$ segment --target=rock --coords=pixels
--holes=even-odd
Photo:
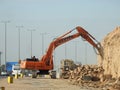
[[[90,76],[83,76],[82,79],[86,81],[91,81],[92,79],[92,77]]]
[[[99,77],[101,73],[102,75],[104,71],[103,68],[96,65],[84,65],[79,67],[78,67],[72,71],[70,71],[71,75],[70,73],[70,77],[74,77],[75,78],[70,78],[70,79],[72,83],[72,84],[77,85],[84,86],[87,87],[85,86],[89,87],[88,86],[91,87],[97,88],[101,86],[99,85],[100,83],[100,77]]]

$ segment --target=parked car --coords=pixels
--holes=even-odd
[[[1,76],[8,76],[8,73],[6,71],[2,71],[1,74]]]

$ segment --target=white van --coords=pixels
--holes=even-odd
[[[20,65],[18,64],[14,64],[16,65],[12,65],[12,75],[16,75],[16,74],[20,75],[21,73]]]

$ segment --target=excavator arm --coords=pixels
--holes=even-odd
[[[21,61],[21,68],[26,69],[35,70],[39,70],[45,72],[43,71],[48,71],[53,69],[53,55],[52,55],[55,48],[67,42],[76,38],[80,36],[90,43],[95,49],[96,47],[96,49],[102,58],[101,44],[100,46],[100,44],[97,40],[84,29],[83,28],[78,26],[79,27],[77,27],[73,29],[61,36],[57,38],[51,42],[47,51],[45,55],[42,55],[44,56],[40,59],[42,60],[36,61],[30,61],[24,60],[26,61]],[[75,29],[77,32],[77,33],[70,35],[68,34],[71,34]]]
[[[53,41],[52,42],[49,47],[47,51],[46,56],[47,57],[52,55],[55,48],[69,41],[79,37],[80,36],[90,43],[93,47],[97,49],[97,50],[101,57],[102,55],[102,54],[100,50],[102,48],[99,42],[90,34],[84,29],[83,28],[78,26],[79,27],[77,27],[73,29],[61,36],[57,38]],[[74,31],[77,30],[77,33],[76,33],[72,35],[68,35]],[[45,60],[47,59],[42,59]]]
[[[85,30],[82,27],[79,27],[79,26],[74,29],[73,29],[57,39],[56,39],[55,44],[56,46],[58,46],[71,40],[77,38],[77,37],[81,36],[82,38],[84,38],[85,40],[88,41],[93,47],[98,48],[98,46],[97,46],[99,42],[91,35]],[[75,30],[79,31],[75,34],[65,37],[66,35],[70,34],[72,32]],[[94,41],[96,41],[94,42]],[[96,42],[96,43],[95,43]]]

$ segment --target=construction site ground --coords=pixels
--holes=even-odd
[[[58,79],[42,78],[35,78],[37,79],[29,77],[25,77],[23,78],[13,79],[13,83],[9,84],[11,83],[8,83],[8,79],[6,78],[0,79],[0,87],[5,87],[5,90],[101,90],[99,89],[93,89],[95,88],[91,89],[93,88],[82,87],[70,84],[68,80],[69,79]]]

